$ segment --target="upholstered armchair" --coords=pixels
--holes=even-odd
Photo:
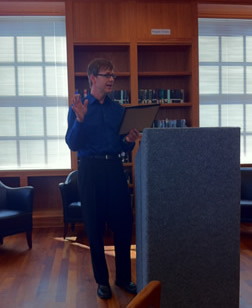
[[[241,214],[241,222],[252,222],[252,168],[246,167],[240,167],[241,175],[241,198],[240,202]]]
[[[81,223],[83,222],[82,217],[81,205],[78,188],[78,171],[74,169],[67,177],[64,183],[59,183],[60,193],[61,191],[62,203],[63,207],[64,225],[64,238],[66,237],[68,229],[68,225],[70,222],[72,229],[73,232],[74,230],[76,222],[77,223]]]
[[[12,188],[4,184],[0,180],[0,244],[3,244],[4,237],[12,235],[19,233],[26,233],[26,237],[28,245],[31,250],[32,247],[32,222],[33,202],[34,188],[31,186],[20,187],[16,187]]]

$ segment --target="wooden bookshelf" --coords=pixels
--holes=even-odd
[[[69,95],[73,95],[76,89],[82,94],[83,89],[88,89],[87,66],[92,59],[102,57],[106,58],[112,61],[115,67],[115,73],[117,77],[114,87],[115,90],[123,89],[130,92],[130,106],[136,106],[139,102],[139,89],[156,89],[160,88],[171,89],[184,89],[184,102],[179,103],[161,104],[156,119],[185,119],[188,126],[196,126],[198,121],[197,114],[194,109],[198,107],[198,95],[197,91],[198,69],[195,70],[197,59],[197,18],[197,4],[193,1],[180,1],[176,2],[164,1],[159,2],[134,0],[130,2],[120,1],[95,1],[91,2],[74,0],[67,3],[68,43],[68,48],[70,57],[69,66]],[[133,151],[131,161],[124,163],[125,170],[133,175],[129,184],[130,191],[134,194],[134,158],[139,146],[138,141]],[[152,35],[151,30],[156,28],[170,29],[170,36]],[[118,13],[111,18],[111,13],[117,11]],[[88,10],[89,12],[87,19],[83,18]],[[119,17],[123,17],[123,24]],[[94,19],[90,19],[91,13]],[[176,14],[180,15],[178,19]]]

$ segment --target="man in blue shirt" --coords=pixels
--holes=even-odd
[[[104,251],[103,236],[106,222],[114,233],[116,276],[115,284],[127,291],[136,294],[136,286],[131,280],[131,270],[130,249],[132,234],[132,211],[128,186],[120,156],[121,152],[129,152],[133,149],[136,140],[139,136],[139,132],[132,128],[126,136],[119,135],[120,125],[125,109],[118,103],[112,101],[107,95],[112,91],[114,82],[116,77],[113,72],[113,66],[111,62],[105,59],[95,59],[88,65],[88,76],[91,91],[82,102],[79,94],[75,96],[68,115],[68,128],[66,136],[66,141],[70,149],[78,152],[79,164],[78,168],[80,193],[83,215],[90,247],[94,276],[98,286],[97,293],[100,298],[107,299],[112,296],[109,280],[109,276]]]

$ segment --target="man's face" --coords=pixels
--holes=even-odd
[[[113,89],[113,88],[115,77],[112,76],[114,76],[113,71],[106,69],[100,69],[99,73],[95,76],[94,75],[92,80],[93,88],[96,91],[102,92],[105,94],[110,93]]]

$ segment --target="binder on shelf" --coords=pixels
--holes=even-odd
[[[145,128],[149,128],[151,127],[154,120],[159,109],[160,104],[147,104],[145,105],[133,106],[125,108],[124,116],[122,120],[120,130],[120,134],[127,134],[130,130],[131,129],[135,128],[139,130],[141,133]]]
[[[121,104],[128,104],[129,102],[129,91],[127,90],[120,89],[122,90],[114,90],[108,95],[112,100],[117,102]]]

